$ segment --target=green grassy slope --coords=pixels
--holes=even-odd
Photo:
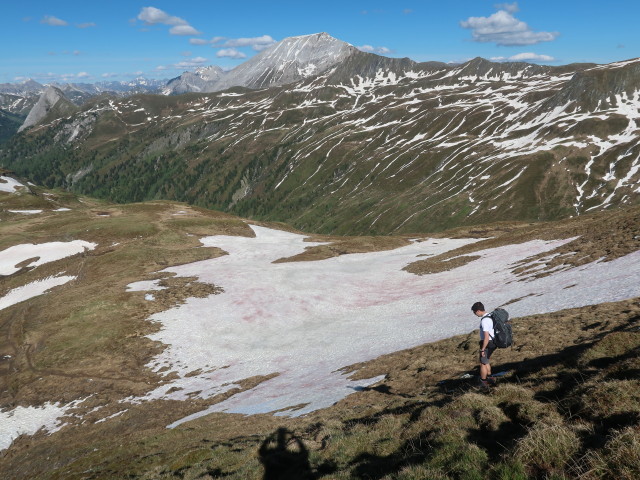
[[[38,183],[118,202],[135,202],[161,199],[184,202],[265,221],[282,221],[306,231],[341,234],[391,234],[432,231],[496,221],[547,221],[638,202],[636,162],[639,152],[635,122],[623,113],[632,107],[628,94],[640,78],[636,66],[588,71],[572,79],[568,71],[540,67],[529,72],[542,77],[484,81],[482,76],[517,74],[518,64],[500,65],[476,58],[455,75],[446,76],[441,65],[406,66],[402,69],[426,69],[396,81],[383,62],[375,65],[368,78],[353,76],[353,71],[366,70],[367,56],[362,54],[324,80],[313,79],[293,85],[256,91],[239,89],[209,94],[190,94],[171,97],[140,95],[121,100],[102,98],[85,105],[80,113],[53,121],[12,138],[0,153],[0,164]],[[581,79],[587,79],[599,88],[586,91]],[[608,94],[620,97],[611,102]]]

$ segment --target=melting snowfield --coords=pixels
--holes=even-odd
[[[12,246],[0,252],[0,275],[10,275],[20,270],[17,266],[27,260],[32,259],[28,266],[35,267],[50,262],[65,258],[85,251],[94,249],[97,244],[80,240],[65,242],[50,242],[39,244],[24,244]]]
[[[611,262],[597,262],[573,268],[567,266],[544,278],[516,277],[511,270],[528,257],[551,250],[571,240],[535,241],[474,252],[480,258],[448,271],[418,277],[401,269],[409,263],[478,241],[473,239],[430,239],[390,251],[345,255],[320,261],[273,263],[317,244],[304,241],[304,236],[253,226],[256,238],[217,236],[202,238],[202,245],[223,248],[229,255],[163,270],[222,287],[225,292],[205,298],[190,298],[186,303],[150,317],[163,326],[159,332],[149,337],[166,345],[165,350],[148,365],[157,372],[166,367],[165,375],[175,372],[178,376],[140,398],[129,398],[122,403],[166,399],[210,398],[238,386],[242,380],[256,376],[273,377],[204,410],[176,421],[169,428],[211,412],[262,413],[296,416],[329,406],[362,387],[378,382],[383,377],[354,381],[343,373],[344,367],[396,351],[473,330],[479,321],[470,313],[470,305],[480,299],[490,308],[521,298],[507,307],[513,318],[640,296],[640,250]],[[83,400],[65,405],[54,404],[0,411],[0,450],[7,448],[19,434],[34,434],[41,428],[51,433],[64,426],[64,417]],[[0,310],[73,279],[67,275],[47,278],[12,290],[0,300]],[[5,253],[3,267],[10,275],[18,259],[47,258],[46,246],[23,246],[10,261]],[[131,283],[127,290],[151,292],[164,288],[156,280]],[[61,254],[94,246],[79,243],[52,249]],[[540,260],[529,262],[533,270],[540,267]],[[152,292],[146,297],[153,302]]]
[[[223,287],[223,293],[205,298],[191,298],[184,304],[151,317],[162,324],[162,330],[150,337],[168,346],[149,366],[157,371],[165,367],[179,376],[136,400],[208,398],[236,387],[243,378],[278,375],[199,413],[175,422],[171,427],[210,412],[260,413],[275,412],[279,415],[301,415],[333,404],[360,387],[374,383],[380,378],[354,382],[341,372],[344,367],[385,354],[476,329],[478,320],[470,313],[470,305],[479,299],[491,308],[520,297],[526,297],[508,306],[512,318],[640,296],[640,251],[610,262],[596,262],[539,279],[516,277],[511,271],[515,263],[570,241],[534,241],[476,252],[481,258],[453,270],[419,277],[401,270],[406,264],[459,247],[478,240],[431,239],[391,251],[346,255],[321,261],[278,263],[272,261],[297,254],[315,243],[303,242],[304,236],[253,226],[257,238],[218,236],[202,238],[204,246],[216,246],[230,253],[226,256],[163,270]],[[129,286],[133,290],[145,291],[159,288],[151,282],[140,282]]]

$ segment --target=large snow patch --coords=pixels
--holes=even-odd
[[[453,270],[419,277],[401,270],[404,266],[427,255],[435,255],[477,240],[433,239],[390,251],[348,255],[312,262],[271,263],[279,258],[293,256],[312,244],[299,235],[253,226],[256,238],[220,236],[202,238],[203,245],[221,247],[229,255],[163,270],[223,287],[224,293],[204,298],[191,298],[184,304],[151,317],[162,324],[162,330],[150,337],[168,346],[149,366],[157,371],[176,372],[179,376],[137,400],[205,398],[233,389],[240,380],[259,375],[279,375],[196,414],[178,421],[174,425],[210,412],[221,411],[249,414],[277,411],[286,415],[298,415],[329,406],[360,387],[380,379],[354,382],[339,370],[343,367],[406,348],[477,329],[477,319],[471,314],[470,305],[478,299],[491,307],[522,297],[508,307],[513,317],[630,298],[640,295],[640,251],[611,262],[596,262],[541,278],[520,279],[511,272],[514,264],[530,256],[550,250],[569,241],[534,241],[476,252],[481,258]]]

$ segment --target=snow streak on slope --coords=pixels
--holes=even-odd
[[[50,262],[71,256],[85,251],[94,249],[97,244],[80,240],[66,242],[51,242],[40,244],[25,244],[12,246],[0,252],[0,275],[10,275],[20,270],[17,265],[30,259],[33,260],[27,265],[22,266],[35,267]]]
[[[0,311],[11,306],[30,299],[43,294],[52,288],[67,283],[76,278],[75,276],[71,276],[57,275],[59,276],[47,277],[10,290],[7,294],[0,298]]]
[[[551,276],[523,281],[511,272],[515,263],[570,241],[533,241],[478,252],[481,258],[455,270],[419,277],[401,270],[423,254],[436,255],[476,240],[429,240],[391,251],[350,255],[314,262],[271,263],[280,258],[295,255],[311,244],[303,242],[302,236],[253,226],[257,238],[215,236],[202,239],[203,245],[223,248],[229,255],[211,260],[170,268],[164,271],[224,287],[224,293],[201,299],[189,299],[187,303],[151,317],[162,324],[161,331],[149,337],[167,345],[166,350],[149,366],[158,372],[165,367],[179,376],[137,400],[208,398],[236,387],[240,380],[259,375],[277,375],[254,388],[235,395],[205,411],[177,422],[173,426],[209,412],[221,411],[251,414],[277,411],[285,415],[300,415],[332,404],[362,386],[379,380],[353,382],[339,369],[388,353],[472,330],[478,321],[469,313],[469,305],[479,299],[495,307],[521,297],[508,308],[514,317],[640,296],[640,251],[606,264],[597,262],[577,268],[568,268]]]
[[[0,192],[15,193],[17,189],[25,186],[13,178],[4,176],[0,176]]]
[[[54,135],[57,143],[114,142],[114,148],[138,153],[125,163],[118,155],[103,159],[109,165],[96,170],[89,156],[82,156],[75,169],[74,187],[89,192],[98,184],[121,191],[124,197],[141,195],[117,179],[136,175],[136,165],[155,162],[153,171],[148,171],[149,196],[160,192],[249,216],[260,210],[264,218],[287,221],[304,230],[344,233],[378,233],[423,231],[488,220],[546,220],[637,201],[640,178],[634,159],[640,155],[640,96],[634,62],[581,71],[579,67],[547,68],[473,61],[459,67],[425,64],[380,63],[373,55],[355,65],[339,63],[318,75],[279,87],[163,99],[161,110],[157,98],[137,97],[123,101],[105,100],[61,123]],[[285,66],[308,50],[311,39],[300,37],[285,49],[286,42],[271,51]],[[178,163],[187,162],[185,185],[178,187],[172,179]],[[593,82],[602,92],[582,89],[580,79]],[[263,65],[268,78],[275,79],[282,73]],[[619,72],[621,80],[608,82],[611,72]],[[511,179],[508,190],[499,188]]]

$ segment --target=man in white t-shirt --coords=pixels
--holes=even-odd
[[[494,383],[494,379],[490,377],[491,373],[490,357],[496,347],[493,341],[494,334],[493,324],[493,320],[488,312],[486,312],[484,305],[480,302],[475,302],[471,308],[473,312],[476,316],[481,318],[480,323],[480,354],[479,358],[480,364],[480,382],[482,386],[488,386]]]

